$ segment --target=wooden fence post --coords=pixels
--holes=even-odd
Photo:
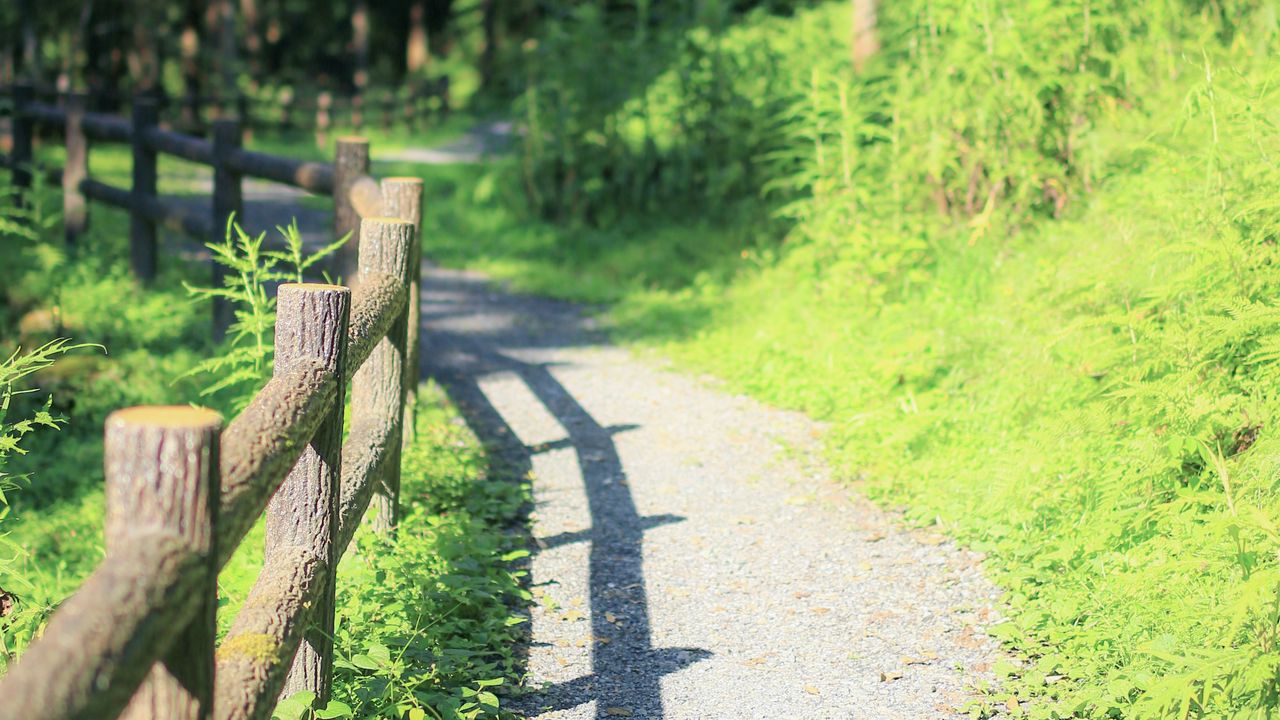
[[[350,289],[341,286],[318,284],[286,284],[279,286],[275,338],[275,375],[284,374],[299,361],[318,363],[337,376],[339,384],[331,409],[282,485],[270,501],[266,517],[265,561],[268,565],[274,556],[290,548],[302,548],[317,555],[326,569],[325,588],[310,611],[310,626],[293,660],[292,667],[281,692],[282,699],[302,690],[316,693],[319,708],[328,701],[332,681],[336,554],[334,536],[337,531],[345,388],[342,382],[350,305]]]
[[[64,228],[66,244],[73,245],[87,228],[88,218],[87,201],[80,188],[80,183],[88,177],[88,141],[83,129],[83,120],[87,104],[87,97],[81,93],[74,93],[66,98],[66,113],[65,136],[66,159],[62,177]]]
[[[384,179],[381,184],[384,213],[390,217],[395,217],[412,223],[414,228],[413,250],[409,262],[410,281],[406,319],[406,346],[403,384],[405,393],[403,417],[403,443],[407,445],[416,439],[414,416],[416,411],[419,370],[420,291],[421,279],[423,181],[419,178],[400,177]]]
[[[358,248],[360,237],[361,220],[350,196],[351,187],[360,177],[368,174],[370,164],[368,140],[356,137],[344,137],[338,139],[335,152],[333,193],[334,207],[334,227],[335,239],[350,234],[350,240],[335,254],[335,272],[347,284],[353,286],[359,280],[356,276]]]
[[[228,221],[233,215],[243,223],[242,176],[231,169],[229,163],[230,155],[241,147],[241,135],[239,123],[234,120],[220,119],[213,122],[212,131],[213,153],[213,186],[212,205],[214,242],[221,240],[227,228]],[[213,332],[216,340],[221,340],[234,319],[232,306],[224,298],[213,298]],[[223,288],[227,268],[215,261],[212,265],[212,283],[215,288]]]
[[[12,121],[12,158],[13,164],[11,178],[14,186],[19,190],[28,190],[32,184],[31,164],[33,160],[33,120],[25,111],[27,105],[34,100],[34,87],[28,83],[21,83],[13,87],[14,111]]]
[[[121,717],[131,720],[207,720],[212,717],[214,646],[216,638],[217,556],[215,549],[216,514],[219,505],[218,442],[222,419],[213,411],[185,406],[171,407],[138,407],[117,411],[107,418],[105,432],[106,504],[105,534],[107,553],[129,553],[135,543],[145,543],[158,531],[179,538],[202,557],[201,605],[187,628],[173,628],[174,638],[167,654],[152,669]]]
[[[375,531],[388,532],[397,523],[400,480],[400,458],[402,445],[403,389],[405,350],[405,305],[398,318],[353,377],[351,390],[352,426],[372,421],[389,430],[387,453],[383,472],[373,480],[375,490],[370,506],[377,509],[373,523]],[[387,274],[399,278],[407,284],[410,279],[410,259],[413,254],[413,227],[411,223],[394,218],[365,218],[361,224],[359,250],[361,275]]]
[[[139,96],[134,98],[132,121],[132,191],[130,217],[130,259],[135,276],[147,283],[155,278],[157,267],[157,238],[155,225],[142,211],[143,204],[157,195],[157,154],[146,141],[145,134],[157,125],[158,113],[156,101],[152,97]]]

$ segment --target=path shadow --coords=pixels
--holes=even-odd
[[[545,299],[498,294],[480,278],[435,270],[424,275],[422,349],[423,373],[439,382],[479,438],[509,471],[523,474],[530,471],[535,453],[571,447],[577,458],[591,514],[591,529],[544,538],[538,547],[548,549],[576,542],[590,542],[588,575],[592,639],[608,638],[591,644],[592,673],[551,687],[527,700],[524,711],[563,710],[597,700],[596,719],[608,720],[610,707],[625,706],[638,718],[663,718],[660,679],[710,656],[708,650],[652,647],[648,595],[643,568],[643,542],[646,529],[684,520],[678,515],[641,516],[638,512],[613,437],[636,426],[602,426],[551,372],[555,364],[519,358],[522,350],[563,348],[604,342],[603,334],[595,330],[579,308]],[[480,380],[497,372],[516,375],[568,433],[565,439],[530,447],[522,442],[484,391]]]

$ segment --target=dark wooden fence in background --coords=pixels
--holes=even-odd
[[[154,100],[160,116],[168,125],[185,133],[204,136],[217,120],[236,119],[246,135],[258,130],[314,132],[317,146],[325,147],[333,128],[350,128],[360,133],[365,127],[421,129],[431,117],[445,117],[450,112],[450,83],[448,75],[400,90],[373,90],[358,94],[343,94],[327,90],[294,90],[288,87],[226,96],[215,94],[173,96],[165,94],[146,95]],[[138,96],[127,96],[107,91],[96,90],[84,94],[89,110],[100,109],[105,106],[116,109],[130,105]],[[72,93],[49,86],[32,86],[33,99],[61,108]],[[5,94],[12,94],[13,88],[6,88]]]
[[[413,392],[417,384],[415,349],[422,183],[415,178],[369,179],[367,142],[357,139],[341,141],[334,164],[310,163],[243,150],[234,122],[218,125],[211,141],[158,129],[152,103],[137,101],[131,120],[86,112],[75,97],[62,109],[40,103],[19,88],[14,117],[12,168],[18,185],[30,185],[33,125],[42,122],[65,127],[69,162],[56,175],[65,190],[69,241],[85,230],[87,200],[103,201],[130,211],[133,268],[143,280],[155,275],[157,222],[200,237],[212,233],[240,203],[240,178],[258,176],[334,197],[336,232],[350,222],[358,232],[359,269],[350,288],[323,284],[282,284],[278,295],[274,374],[245,410],[223,429],[216,413],[188,407],[125,409],[107,418],[105,433],[107,557],[81,588],[55,612],[43,634],[0,681],[0,720],[40,720],[123,717],[152,720],[269,718],[278,698],[305,689],[327,699],[331,687],[335,567],[371,505],[375,531],[389,532],[397,520],[401,447],[412,440]],[[216,576],[265,510],[267,531],[264,567],[228,635],[215,650]],[[161,151],[215,168],[215,186],[209,214],[188,214],[156,194],[155,156]],[[87,140],[131,143],[134,157],[132,188],[117,188],[88,177]],[[351,429],[343,442],[346,384],[351,383]]]
[[[376,181],[369,176],[369,143],[360,137],[339,138],[333,163],[317,163],[247,150],[241,147],[241,126],[237,120],[215,120],[210,139],[170,131],[159,126],[156,100],[136,97],[131,118],[87,112],[85,95],[64,96],[58,106],[37,100],[31,86],[16,86],[12,96],[11,155],[0,155],[0,163],[13,168],[13,181],[18,188],[30,188],[35,170],[62,187],[67,243],[73,243],[87,230],[89,199],[121,208],[130,213],[130,255],[133,272],[145,282],[154,278],[157,268],[157,226],[164,226],[199,240],[215,239],[225,231],[229,217],[243,215],[242,180],[248,176],[278,182],[333,199],[335,238],[356,232],[361,216],[379,215],[381,199]],[[163,153],[213,168],[213,185],[208,212],[192,210],[190,204],[163,197],[157,190],[157,155]],[[89,175],[90,141],[128,144],[132,149],[132,187],[115,187]],[[39,126],[63,129],[67,160],[62,168],[37,168],[34,159],[35,137]],[[350,242],[338,253],[337,272],[350,278],[355,270],[355,242]],[[215,332],[225,329],[230,319],[225,304],[215,306]],[[222,286],[222,268],[214,263],[214,286]]]

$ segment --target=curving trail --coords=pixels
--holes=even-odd
[[[805,418],[719,391],[709,382],[678,375],[609,344],[580,307],[500,292],[475,274],[424,268],[422,357],[480,435],[534,479],[532,583],[536,598],[528,660],[530,694],[516,702],[528,717],[551,719],[924,718],[953,717],[975,679],[988,679],[996,651],[981,629],[993,621],[997,591],[982,578],[977,558],[940,537],[901,529],[890,516],[835,484],[811,455],[821,428]]]
[[[582,307],[502,292],[477,275],[426,266],[422,299],[424,374],[440,381],[482,439],[534,482],[532,588],[534,592],[526,694],[508,701],[524,716],[546,720],[634,718],[649,720],[829,719],[908,720],[954,717],[1000,653],[982,630],[996,621],[997,590],[983,578],[978,557],[935,535],[902,528],[893,517],[833,481],[814,453],[821,428],[801,415],[779,411],[717,389],[713,382],[680,375],[611,345]],[[246,224],[264,229],[294,214],[312,245],[327,238],[330,212],[301,204],[298,193],[267,184],[246,183]],[[409,154],[418,162],[472,162],[483,156],[490,131],[482,128],[459,143]]]

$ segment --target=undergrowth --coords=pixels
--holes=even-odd
[[[451,188],[458,205],[435,218],[453,237],[433,236],[438,256],[490,270],[522,287],[581,300],[609,301],[616,335],[729,379],[731,386],[829,422],[828,456],[844,476],[887,505],[906,507],[909,521],[938,526],[988,555],[987,569],[1006,590],[1009,622],[992,630],[1016,654],[997,686],[965,709],[972,714],[1043,718],[1269,718],[1280,710],[1280,448],[1274,432],[1280,407],[1280,310],[1276,306],[1280,135],[1272,53],[1277,11],[1272,2],[1159,2],[977,3],[924,0],[883,5],[884,54],[855,77],[837,36],[847,28],[847,3],[829,3],[784,17],[762,13],[679,27],[663,40],[654,24],[608,27],[598,6],[558,19],[528,53],[576,52],[559,80],[532,60],[523,111],[539,124],[507,179],[482,173]],[[581,38],[617,37],[662,52],[601,54]],[[602,65],[631,62],[653,56],[653,67],[627,69],[628,88],[607,87]],[[552,223],[533,222],[509,198],[517,195]]]

